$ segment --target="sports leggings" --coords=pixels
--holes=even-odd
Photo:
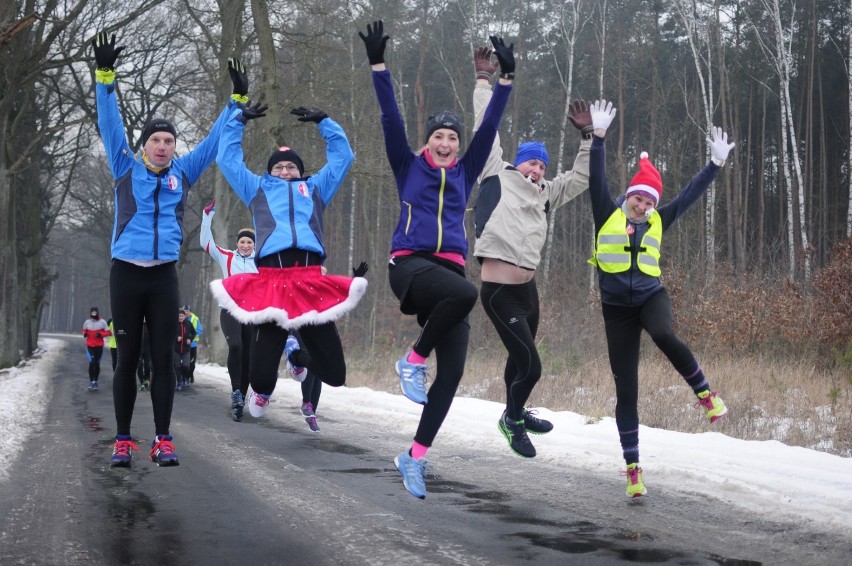
[[[118,435],[130,435],[131,423],[137,392],[135,373],[140,354],[143,323],[143,317],[147,323],[150,336],[153,377],[150,390],[154,416],[155,435],[168,435],[174,398],[175,376],[172,362],[176,315],[179,304],[178,279],[174,261],[151,267],[142,267],[119,260],[113,260],[110,272],[111,307],[118,353],[118,359],[113,382],[113,394]]]
[[[238,390],[245,396],[249,385],[249,374],[250,348],[252,336],[252,326],[248,324],[242,324],[233,317],[224,307],[220,312],[220,325],[228,346],[227,366],[231,384],[231,391]]]
[[[602,303],[602,313],[604,319],[610,365],[615,382],[617,399],[615,412],[616,422],[626,463],[639,463],[638,373],[640,352],[640,340],[642,329],[646,330],[656,345],[667,357],[677,371],[685,378],[697,370],[702,383],[690,383],[694,390],[706,387],[706,383],[689,348],[674,334],[672,326],[672,304],[664,288],[640,306],[628,307]]]
[[[87,346],[87,351],[89,359],[89,363],[88,372],[90,381],[97,381],[100,373],[100,363],[103,351],[103,346]]]
[[[542,372],[541,362],[535,343],[539,320],[539,298],[535,279],[523,284],[503,284],[487,282],[482,283],[480,295],[483,306],[508,352],[508,357],[504,372],[507,395],[506,408],[507,416],[513,420],[520,420],[523,416],[523,409],[534,387],[539,380]]]
[[[297,352],[294,361],[299,365],[306,368],[326,384],[336,387],[344,385],[346,377],[346,367],[342,345],[335,323],[333,321],[317,325],[306,325],[299,328],[299,339],[304,348]],[[278,374],[278,368],[289,331],[281,328],[276,323],[265,323],[254,326],[250,357],[250,380],[252,389],[259,394],[270,394],[274,391]],[[288,249],[256,260],[258,267],[283,268],[300,266],[321,265],[321,259],[318,254],[297,249]],[[310,356],[310,352],[321,352],[321,355]]]
[[[465,279],[463,268],[451,262],[430,256],[411,255],[396,257],[389,267],[389,280],[391,288],[400,301],[400,310],[406,314],[415,314],[422,330],[412,349],[426,358],[434,350],[436,357],[436,372],[434,380],[428,391],[428,403],[424,406],[414,440],[427,447],[431,445],[448,413],[464,371],[470,331],[469,314],[476,303],[478,294],[475,286]]]

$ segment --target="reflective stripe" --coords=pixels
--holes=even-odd
[[[630,258],[629,254],[625,253],[624,254],[602,253],[598,253],[597,256],[598,262],[607,263],[628,263],[629,265]]]
[[[639,254],[638,258],[637,260],[639,264],[650,265],[648,266],[658,267],[659,264],[656,258],[643,254]]]
[[[627,235],[607,235],[601,234],[598,240],[599,244],[620,244],[622,243],[627,244],[629,241]]]

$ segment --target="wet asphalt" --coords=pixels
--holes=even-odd
[[[235,423],[229,417],[228,394],[220,383],[206,383],[200,371],[192,388],[176,394],[172,428],[181,466],[161,469],[146,459],[154,428],[149,394],[138,394],[132,429],[140,448],[130,469],[109,469],[114,425],[109,358],[103,359],[100,392],[87,391],[86,362],[75,347],[77,336],[65,338],[67,358],[55,367],[49,377],[52,391],[44,424],[33,432],[0,488],[0,564],[176,564],[336,564],[584,564],[849,564],[852,538],[809,530],[807,525],[783,523],[783,517],[757,517],[700,494],[689,496],[658,493],[639,499],[625,498],[621,478],[562,468],[461,445],[442,447],[441,456],[427,471],[428,498],[422,501],[407,494],[392,461],[399,448],[410,443],[410,431],[379,429],[374,423],[351,417],[344,412],[320,410],[322,433],[311,433],[297,414],[298,399],[275,399],[267,417]]]

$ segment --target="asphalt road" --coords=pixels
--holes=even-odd
[[[543,463],[539,466],[516,466],[514,457],[466,446],[442,447],[441,463],[427,474],[428,499],[419,500],[406,492],[391,459],[410,439],[410,431],[380,430],[372,423],[335,410],[321,411],[322,433],[312,433],[296,415],[297,398],[273,404],[264,420],[247,416],[241,424],[230,420],[225,387],[196,372],[196,382],[188,391],[176,393],[172,430],[181,466],[161,469],[146,459],[154,426],[149,396],[141,392],[137,400],[133,430],[142,453],[135,455],[132,469],[109,469],[114,427],[109,360],[104,358],[100,392],[88,392],[85,364],[77,350],[68,347],[68,360],[50,376],[53,392],[43,426],[34,431],[10,471],[10,480],[0,484],[0,564],[129,564],[302,564],[310,566],[356,564],[726,564],[850,564],[851,537],[809,530],[808,525],[784,522],[784,517],[757,517],[698,493],[691,496],[659,494],[639,499],[626,499],[621,478],[609,478]]]

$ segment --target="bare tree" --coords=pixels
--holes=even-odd
[[[752,22],[756,39],[768,61],[775,71],[778,80],[781,110],[781,126],[782,146],[780,150],[782,165],[782,170],[788,190],[787,199],[788,217],[787,221],[789,273],[790,278],[794,279],[796,275],[796,263],[795,213],[798,208],[799,232],[799,243],[803,258],[804,281],[809,281],[811,277],[811,251],[807,233],[807,218],[805,212],[806,203],[804,182],[799,155],[799,148],[793,116],[793,102],[790,95],[790,85],[793,75],[793,61],[792,46],[797,27],[791,11],[789,27],[785,28],[781,12],[780,0],[759,0],[765,12],[765,21],[770,26],[768,37],[764,40],[764,29]],[[791,165],[795,176],[795,183],[790,171]],[[797,197],[798,203],[793,200],[794,193]]]

